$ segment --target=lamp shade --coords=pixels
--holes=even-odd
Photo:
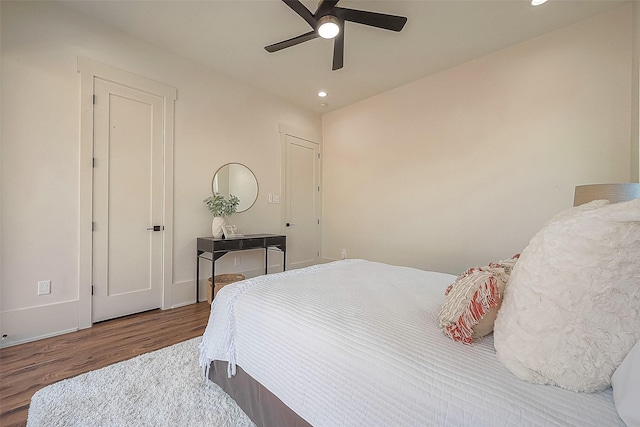
[[[575,186],[574,207],[591,201],[604,199],[612,203],[627,201],[640,197],[640,183],[613,183],[609,184],[596,184]]]

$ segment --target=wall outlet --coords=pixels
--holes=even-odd
[[[239,266],[241,263],[241,258],[239,256],[235,256],[234,259],[234,266]]]
[[[341,251],[341,259],[343,259],[343,260],[347,258],[347,253],[346,249],[343,248]]]
[[[39,281],[38,284],[38,290],[37,295],[43,295],[50,294],[51,292],[51,282],[52,281],[49,280],[45,281]]]
[[[280,203],[279,198],[280,200],[279,195],[273,195],[273,202],[274,204],[278,204]]]
[[[270,194],[268,194],[268,203],[273,203],[273,196],[270,192]]]

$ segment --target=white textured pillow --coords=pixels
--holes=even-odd
[[[628,427],[640,427],[640,341],[638,341],[614,373],[611,379],[613,390],[613,397],[616,408],[620,416]]]
[[[534,236],[513,269],[494,328],[494,339],[497,356],[507,368],[520,378],[533,383],[556,385],[569,390],[591,392],[601,390],[610,385],[611,376],[640,336],[640,198],[628,202],[613,204],[599,200],[560,213]]]

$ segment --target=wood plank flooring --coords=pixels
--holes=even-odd
[[[0,426],[26,426],[28,410],[31,398],[36,391],[52,383],[68,378],[196,337],[204,333],[210,310],[210,306],[207,301],[169,310],[155,310],[94,324],[91,328],[33,342],[0,349]]]

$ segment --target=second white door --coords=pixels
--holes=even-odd
[[[320,198],[319,175],[320,166],[319,145],[309,141],[289,135],[285,135],[285,169],[286,173],[285,182],[286,203],[285,214],[287,242],[287,269],[294,269],[317,264],[320,259],[321,236],[320,231]]]

